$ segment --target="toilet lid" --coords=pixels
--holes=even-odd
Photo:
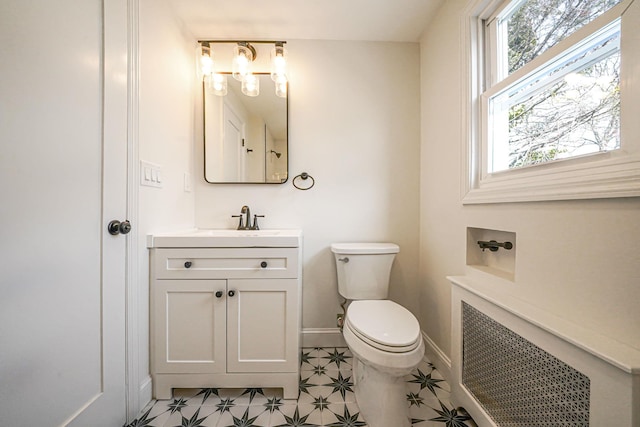
[[[384,254],[399,253],[399,246],[393,243],[335,243],[330,246],[333,253],[344,254]]]
[[[411,351],[419,345],[420,329],[417,319],[405,308],[389,300],[361,300],[354,301],[349,305],[345,323],[359,338],[382,351],[399,352]]]

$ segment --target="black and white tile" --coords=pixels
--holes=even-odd
[[[282,399],[282,390],[257,388],[245,389],[175,389],[173,399],[152,401],[128,427],[368,427],[360,414],[353,390],[352,365],[353,357],[347,348],[304,348],[301,354],[300,396],[297,401]],[[464,411],[453,408],[449,401],[450,388],[431,363],[425,360],[407,377],[407,401],[413,426],[422,427],[476,427],[475,423]]]

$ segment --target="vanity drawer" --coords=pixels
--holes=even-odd
[[[188,248],[184,249],[153,249],[151,264],[157,279],[192,279],[265,278],[298,278],[298,248]]]

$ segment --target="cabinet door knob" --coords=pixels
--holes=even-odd
[[[221,298],[223,296],[223,292],[221,291],[217,291],[215,294],[215,295],[217,298]]]
[[[228,292],[228,296],[231,297],[233,297],[235,295],[235,291],[233,290],[229,290]]]
[[[192,266],[192,262],[191,261],[187,261],[184,263],[184,267],[186,268],[190,268]]]
[[[260,265],[262,269],[263,268],[265,268],[269,265],[268,264],[266,261],[262,261]]]

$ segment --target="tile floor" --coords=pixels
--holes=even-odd
[[[304,348],[301,355],[300,398],[296,401],[282,399],[282,391],[277,389],[215,389],[176,389],[172,400],[152,401],[128,427],[367,427],[360,413],[353,392],[352,367],[352,356],[347,348]],[[407,376],[407,404],[410,410],[411,424],[420,427],[476,427],[472,419],[462,410],[452,408],[449,399],[449,386],[426,358],[411,375]]]

